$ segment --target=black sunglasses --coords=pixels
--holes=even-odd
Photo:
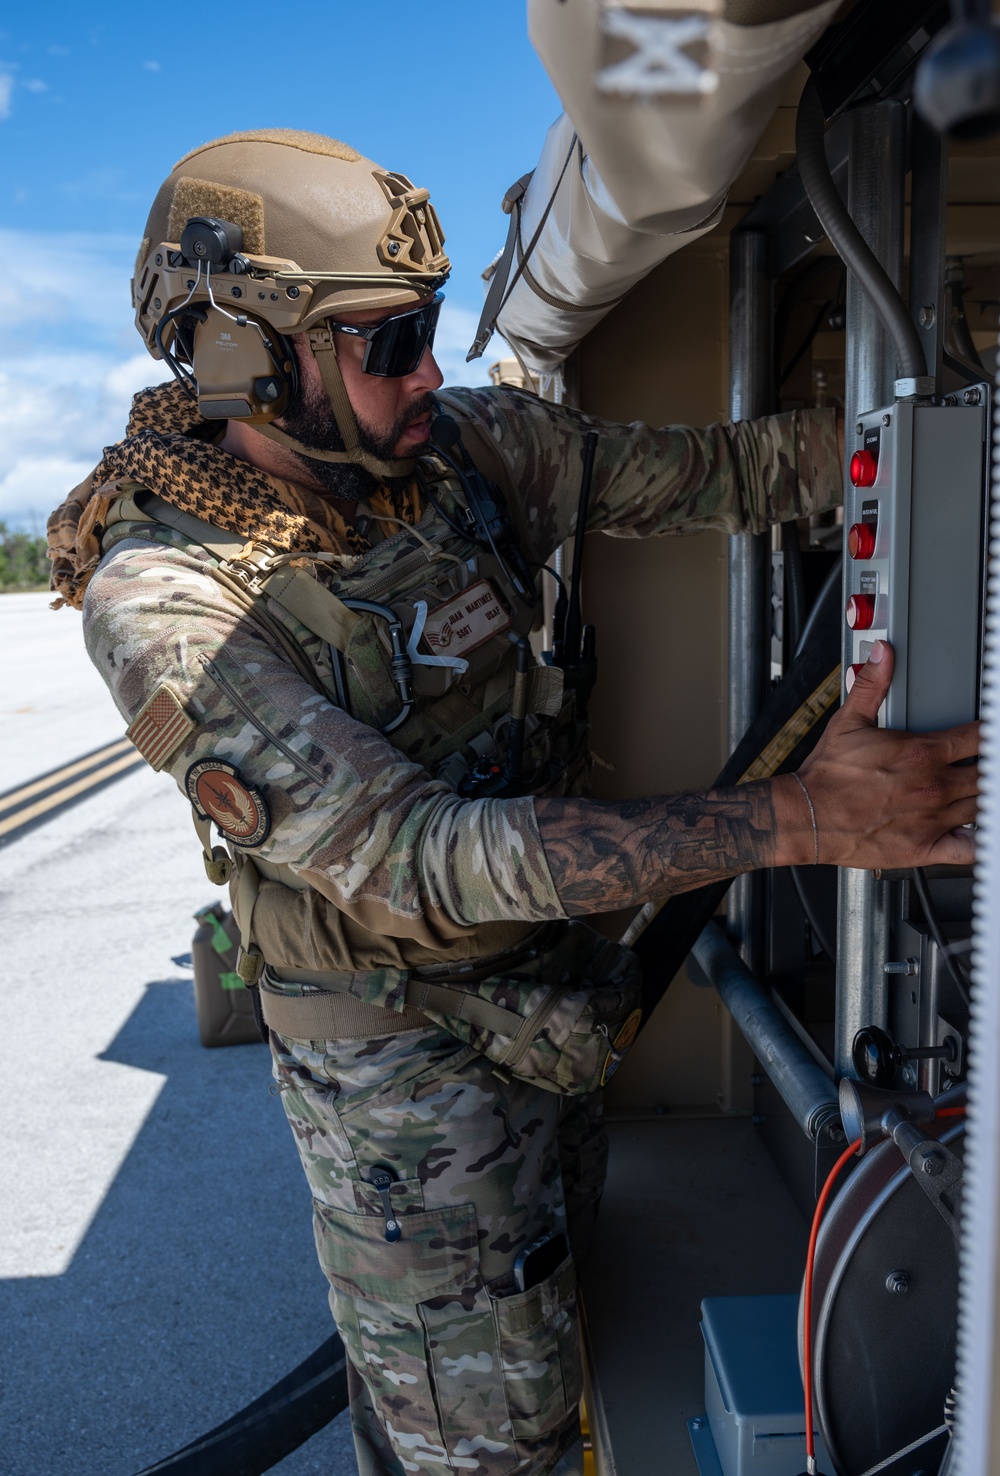
[[[329,320],[328,325],[331,331],[366,340],[361,366],[362,372],[379,377],[403,377],[416,371],[426,350],[432,346],[444,294],[438,291],[429,303],[388,318],[372,327],[352,325]]]

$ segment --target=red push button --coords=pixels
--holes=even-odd
[[[876,524],[865,522],[854,524],[850,527],[847,538],[847,546],[850,558],[857,560],[863,560],[871,558],[874,554],[876,543]]]
[[[848,666],[845,676],[845,684],[846,692],[850,693],[858,677],[864,668],[864,663],[855,663]]]
[[[869,487],[875,484],[877,474],[878,464],[875,455],[867,449],[863,449],[852,454],[849,469],[849,476],[853,485],[857,487]]]
[[[872,595],[864,594],[854,594],[848,599],[846,609],[846,620],[849,627],[853,630],[865,630],[873,627],[875,615],[875,599]]]

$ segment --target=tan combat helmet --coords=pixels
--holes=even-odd
[[[387,172],[343,143],[314,133],[277,129],[237,133],[194,149],[175,166],[154,200],[137,259],[132,288],[137,326],[152,356],[163,359],[198,402],[205,418],[238,418],[305,455],[325,460],[357,462],[378,475],[399,474],[403,466],[378,462],[359,446],[356,423],[336,360],[335,334],[325,325],[344,312],[398,306],[403,313],[441,288],[450,271],[439,222],[425,189],[417,189],[401,174]],[[296,361],[287,335],[308,331],[346,451],[322,452],[299,444],[270,424],[285,411],[296,386]]]

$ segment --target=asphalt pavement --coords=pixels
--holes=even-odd
[[[131,1476],[235,1413],[304,1359],[331,1331],[325,1281],[315,1260],[307,1190],[279,1099],[270,1095],[269,1055],[263,1044],[204,1050],[196,1031],[189,954],[195,909],[219,895],[205,878],[187,806],[170,780],[142,766],[0,847],[0,929],[6,966],[0,1111],[3,1134],[0,1211],[0,1472],[10,1476]],[[49,612],[47,594],[0,595],[0,790],[6,791],[122,737],[123,724],[83,648],[77,612]],[[357,1468],[343,1415],[276,1467],[284,1476],[353,1476]]]

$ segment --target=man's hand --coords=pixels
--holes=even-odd
[[[877,713],[887,693],[893,670],[893,652],[886,642],[876,642],[869,660],[814,751],[798,771],[815,808],[819,861],[857,868],[969,864],[974,858],[974,836],[961,828],[976,819],[977,765],[959,763],[978,755],[980,724],[973,722],[942,732],[919,735],[877,727]],[[792,850],[798,863],[811,863],[815,855],[807,806],[797,784],[782,778],[776,782],[775,810],[780,836],[777,865],[784,861],[783,851]],[[801,829],[804,820],[808,837],[803,844]]]
[[[569,799],[538,799],[535,804],[539,832],[555,888],[568,915],[578,915],[636,905],[758,868],[813,863],[817,853],[809,805],[795,776],[786,775],[725,790],[612,802]],[[856,868],[964,864],[973,860],[973,837],[959,828],[976,818],[977,767],[957,763],[977,755],[979,728],[975,722],[943,733],[918,735],[877,728],[877,715],[892,676],[892,650],[881,641],[799,775],[815,810],[819,861]]]

